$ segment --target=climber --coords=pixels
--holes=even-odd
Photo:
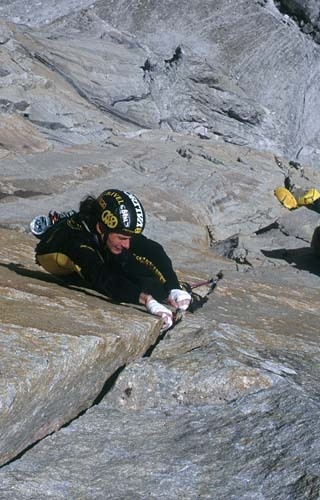
[[[145,214],[142,204],[134,194],[116,189],[110,189],[101,193],[98,198],[87,196],[80,204],[78,212],[72,212],[52,223],[41,236],[36,248],[36,262],[49,272],[56,275],[64,275],[76,273],[91,287],[118,302],[134,303],[144,305],[149,313],[159,316],[163,319],[163,332],[172,326],[173,314],[168,306],[185,311],[189,307],[191,295],[181,288],[170,259],[160,244],[142,235],[145,224]],[[31,224],[31,230],[34,226],[34,220]]]

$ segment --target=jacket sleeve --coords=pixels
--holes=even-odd
[[[135,238],[132,245],[132,250],[137,256],[142,255],[144,256],[151,262],[164,278],[164,285],[168,292],[172,289],[181,289],[178,278],[173,268],[172,262],[161,244],[142,235]]]

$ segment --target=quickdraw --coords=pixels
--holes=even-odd
[[[208,300],[210,295],[216,287],[218,282],[223,278],[223,273],[221,269],[216,276],[211,278],[208,280],[191,284],[184,282],[181,283],[184,289],[191,295],[192,299],[190,305],[188,309],[189,312],[193,313],[204,305]],[[205,295],[203,296],[193,291],[202,286],[208,286],[209,284],[209,289]],[[177,322],[181,320],[183,315],[181,310],[177,310],[176,313]]]

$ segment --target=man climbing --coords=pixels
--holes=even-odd
[[[163,330],[169,329],[173,322],[173,315],[171,310],[162,303],[165,302],[176,309],[185,310],[189,307],[192,296],[181,288],[170,259],[160,244],[142,235],[145,225],[145,212],[139,199],[132,193],[115,189],[108,189],[95,198],[90,195],[80,203],[79,212],[71,212],[52,224],[40,237],[40,241],[36,248],[36,262],[50,273],[61,276],[76,273],[91,287],[118,302],[134,303],[144,305],[149,313],[159,316],[163,319]],[[31,227],[35,235],[33,220]]]

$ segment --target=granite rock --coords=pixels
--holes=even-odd
[[[319,304],[320,262],[316,251],[320,213],[305,206],[289,211],[276,198],[273,190],[289,181],[300,192],[319,185],[319,9],[316,1],[230,1],[160,2],[47,0],[23,2],[2,2],[0,9],[0,268],[1,362],[0,397],[1,445],[0,498],[18,500],[53,498],[67,500],[147,498],[319,500]],[[224,273],[206,302],[194,313],[188,312],[172,330],[160,336],[160,323],[140,307],[116,304],[77,283],[66,284],[44,272],[34,262],[35,239],[30,233],[30,219],[51,209],[72,210],[86,194],[96,195],[109,186],[133,190],[143,202],[147,215],[146,235],[159,241],[168,251],[180,279],[195,284]],[[205,297],[207,286],[195,288],[198,297]]]

